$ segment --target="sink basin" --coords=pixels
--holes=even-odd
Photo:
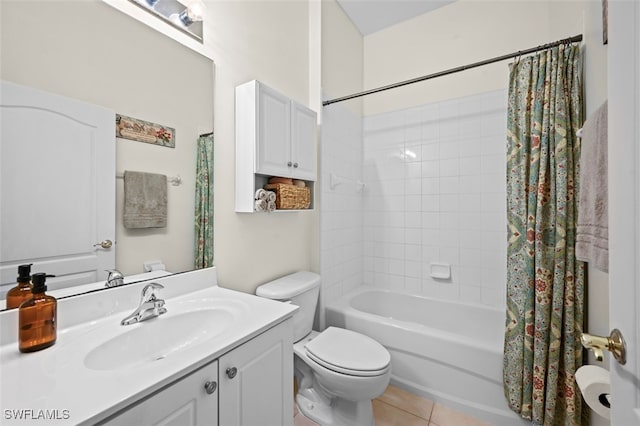
[[[175,314],[168,314],[126,327],[131,329],[108,340],[91,350],[84,359],[85,366],[94,370],[113,370],[133,367],[160,360],[185,350],[212,338],[228,330],[235,317],[229,310],[215,309],[203,309]]]

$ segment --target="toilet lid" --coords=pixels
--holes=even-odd
[[[314,361],[327,368],[341,373],[358,376],[371,376],[383,374],[390,362],[390,354],[380,343],[362,334],[340,328],[330,327],[305,345],[307,355]]]

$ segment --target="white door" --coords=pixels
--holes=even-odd
[[[627,0],[610,0],[609,5],[609,162],[610,290],[610,327],[620,329],[626,341],[627,356],[626,365],[620,365],[610,356],[611,383],[612,387],[611,425],[640,425],[640,225],[640,2]]]
[[[105,240],[115,241],[115,115],[113,111],[83,102],[3,81],[0,90],[0,299],[14,285],[19,264],[33,263],[32,272],[45,272],[57,276],[47,281],[50,290],[106,279],[105,270],[115,267],[115,247],[104,248],[97,244]]]
[[[315,112],[299,104],[292,102],[292,137],[291,153],[293,164],[293,175],[295,178],[312,181],[316,181],[316,175],[317,163],[316,156],[317,150],[316,146],[317,128],[317,120]]]
[[[289,426],[293,425],[293,337],[292,320],[290,319],[270,329],[239,347],[219,358],[219,426],[269,426],[274,425]]]
[[[217,385],[218,363],[215,361],[202,368],[137,404],[128,408],[122,413],[106,422],[103,426],[130,426],[135,425],[174,426],[216,426],[218,422],[218,398]]]
[[[290,144],[291,138],[290,119],[291,109],[290,100],[274,90],[257,82],[258,98],[257,129],[258,135],[257,139],[255,172],[260,174],[286,177],[291,175],[291,159]]]

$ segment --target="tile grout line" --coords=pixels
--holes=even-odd
[[[432,415],[434,406],[433,404],[430,411],[429,409],[429,418],[427,419],[419,415],[400,407],[379,399],[374,399],[377,401],[386,405],[394,408],[404,412],[414,417],[424,420],[428,423],[430,423],[430,419]],[[436,426],[438,425],[433,425]]]

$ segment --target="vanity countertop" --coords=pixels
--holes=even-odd
[[[168,293],[159,295],[166,300],[167,314],[144,322],[122,327],[119,322],[137,307],[136,301],[145,282],[122,287],[119,300],[104,302],[105,298],[112,299],[116,293],[111,288],[108,293],[99,292],[59,301],[57,342],[54,346],[35,353],[20,353],[15,338],[8,337],[7,324],[17,325],[15,312],[3,312],[0,357],[1,380],[0,393],[2,424],[29,424],[84,425],[95,424],[196,369],[218,358],[223,354],[292,316],[297,307],[218,287],[214,272],[211,280],[211,271],[195,271],[181,275],[153,280],[164,285]],[[112,366],[105,370],[97,369],[87,361],[92,350],[106,341],[136,328],[148,328],[154,332],[161,329],[162,323],[181,313],[210,308],[233,310],[235,317],[233,322],[219,334],[204,339],[191,341],[185,348],[156,359],[119,366]],[[96,307],[71,315],[64,310],[92,304]],[[190,290],[185,294],[178,294],[181,280],[191,280],[191,284],[181,286]],[[94,318],[89,317],[89,311],[94,311]]]

